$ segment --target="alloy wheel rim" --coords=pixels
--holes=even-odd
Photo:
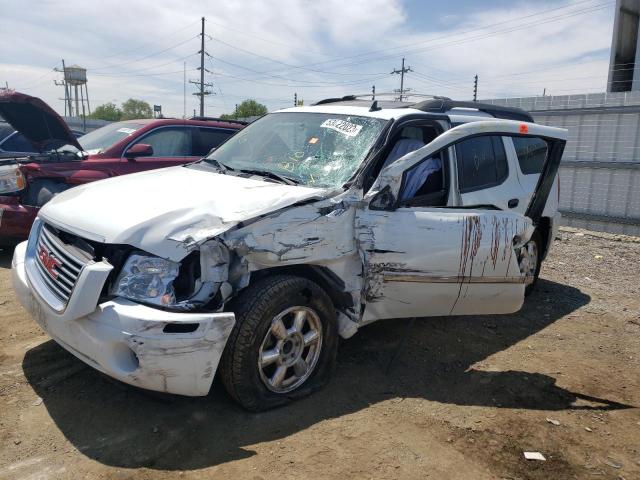
[[[260,346],[258,354],[258,369],[260,377],[267,389],[276,393],[284,393],[292,391],[304,383],[312,373],[318,361],[322,346],[322,324],[318,315],[313,309],[303,306],[295,306],[286,309],[274,317],[268,330]]]

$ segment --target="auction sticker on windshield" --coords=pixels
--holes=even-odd
[[[327,128],[332,129],[341,133],[347,136],[352,137],[356,136],[361,130],[363,126],[339,119],[331,118],[324,121],[320,126],[323,128]]]

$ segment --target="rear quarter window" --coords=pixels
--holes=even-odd
[[[541,174],[548,154],[548,145],[546,141],[540,138],[522,137],[512,137],[518,160],[522,173],[526,175],[533,174]]]
[[[508,177],[508,167],[506,155],[502,138],[498,136],[480,136],[461,141],[455,146],[457,162],[459,186],[461,193],[465,193],[492,187],[500,184]]]

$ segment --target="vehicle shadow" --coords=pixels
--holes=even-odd
[[[310,397],[280,409],[258,414],[247,413],[231,401],[220,383],[215,383],[211,395],[204,398],[152,395],[110,380],[91,368],[77,368],[82,364],[51,340],[26,352],[23,365],[26,377],[43,401],[55,423],[76,448],[91,458],[111,466],[177,470],[202,468],[252,456],[251,445],[286,437],[324,420],[350,414],[378,402],[398,397],[420,398],[448,404],[548,410],[559,410],[583,408],[616,409],[630,407],[604,399],[597,399],[558,387],[554,378],[544,374],[519,371],[483,371],[472,368],[474,364],[527,338],[590,301],[590,297],[572,287],[541,279],[537,291],[529,298],[521,311],[512,315],[420,319],[415,322],[399,355],[387,374],[388,364],[405,332],[406,319],[381,322],[362,329],[353,339],[342,343],[335,375],[328,386]],[[61,363],[68,365],[52,374],[62,380],[58,383],[52,383],[44,372]],[[580,398],[600,405],[582,406],[572,405]],[[64,368],[75,374],[65,379]]]

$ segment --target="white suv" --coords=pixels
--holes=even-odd
[[[532,288],[557,227],[557,174],[567,131],[538,125],[522,110],[435,98],[415,104],[377,103],[346,97],[268,114],[245,128],[198,163],[103,180],[63,192],[43,207],[27,241],[16,247],[13,262],[14,287],[21,301],[42,328],[62,346],[93,367],[124,382],[147,389],[193,396],[207,395],[217,370],[230,394],[247,409],[263,410],[309,393],[327,380],[336,356],[339,335],[348,339],[362,326],[380,319],[515,312],[521,308],[526,290]]]

